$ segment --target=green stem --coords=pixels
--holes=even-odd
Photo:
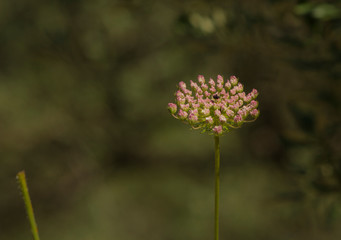
[[[31,229],[33,236],[34,240],[40,240],[37,225],[35,219],[32,205],[28,190],[27,184],[26,181],[25,173],[26,172],[22,171],[17,174],[17,178],[19,182],[20,188],[23,195],[23,197],[27,213],[31,227]]]
[[[220,176],[220,151],[219,140],[219,136],[215,136],[215,240],[219,240],[219,194]]]

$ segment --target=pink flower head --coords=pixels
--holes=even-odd
[[[253,121],[259,116],[258,103],[255,98],[258,96],[258,91],[254,88],[250,93],[246,94],[242,85],[235,76],[231,76],[225,83],[222,76],[218,75],[216,81],[210,78],[208,85],[205,83],[205,79],[202,75],[198,75],[198,82],[190,81],[191,91],[186,88],[186,84],[183,82],[178,83],[178,90],[175,95],[175,103],[169,103],[168,108],[170,112],[174,117],[187,123],[195,129],[201,129],[204,131],[218,136],[223,134],[224,132],[228,132],[230,128],[237,128],[241,127],[243,123]]]

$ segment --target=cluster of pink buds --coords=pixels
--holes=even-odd
[[[174,103],[169,103],[168,108],[171,114],[177,119],[179,119],[189,124],[193,129],[200,129],[204,132],[208,132],[218,136],[230,130],[228,128],[239,128],[243,123],[253,121],[259,116],[258,103],[255,99],[258,95],[258,91],[254,89],[248,94],[244,93],[244,88],[235,76],[231,76],[229,80],[224,81],[222,76],[218,75],[216,83],[212,78],[206,84],[205,79],[202,75],[198,75],[198,82],[190,81],[190,87],[189,89],[183,81],[178,84],[178,90],[175,94],[176,99]]]

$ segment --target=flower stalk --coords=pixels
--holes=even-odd
[[[36,223],[32,205],[28,189],[26,180],[25,173],[24,171],[20,171],[17,175],[17,179],[19,183],[20,189],[23,196],[24,201],[26,210],[31,227],[31,230],[33,235],[33,239],[36,240],[40,240],[38,230],[37,224]]]
[[[219,207],[220,179],[220,151],[219,136],[216,136],[214,137],[215,141],[215,240],[218,240],[219,238]]]

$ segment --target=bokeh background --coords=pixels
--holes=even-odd
[[[341,1],[248,0],[210,1],[97,0],[5,1],[0,2],[0,239],[31,239],[30,230],[15,176],[20,170],[25,170],[42,239],[84,240],[187,239],[213,239],[214,171],[213,137],[189,130],[188,126],[172,118],[167,111],[167,103],[173,101],[177,82],[195,80],[199,73],[209,77],[237,75],[249,93],[253,87],[258,89],[261,115],[257,121],[229,134],[221,139],[221,239],[245,240],[250,239],[278,240],[315,239],[340,239],[341,235],[341,129],[340,106],[341,94]]]

